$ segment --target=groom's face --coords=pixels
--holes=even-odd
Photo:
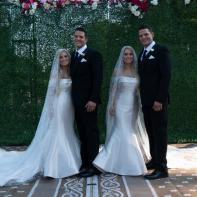
[[[75,31],[74,36],[74,41],[75,47],[79,49],[80,48],[84,46],[87,42],[87,38],[86,37],[85,32],[81,31]]]
[[[139,39],[141,43],[144,47],[146,47],[152,42],[154,37],[154,33],[147,28],[139,30]]]

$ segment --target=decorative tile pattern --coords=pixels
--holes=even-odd
[[[123,197],[124,195],[124,194],[121,189],[121,185],[118,180],[118,175],[112,174],[101,174],[100,179],[100,184],[102,195],[104,197]]]
[[[49,194],[53,197],[57,190],[57,195],[54,197],[83,197],[87,196],[94,197],[127,197],[128,188],[132,197],[147,197],[147,190],[151,194],[154,192],[157,196],[162,197],[197,197],[197,169],[185,170],[187,169],[170,169],[169,171],[170,177],[168,178],[150,181],[152,192],[147,185],[143,177],[138,177],[125,176],[127,183],[127,188],[125,188],[122,177],[114,174],[102,174],[98,177],[91,179],[80,178],[76,176],[71,177],[62,179],[59,185],[58,189],[56,183],[54,188],[52,184],[54,185],[54,180],[47,180],[42,178],[31,197],[43,197],[43,193],[49,188]],[[33,182],[24,183],[20,185],[7,187],[0,187],[0,197],[27,197],[30,193],[36,182],[37,181],[31,181]],[[22,151],[26,149],[26,147],[2,147],[9,151],[14,150]],[[137,187],[134,187],[133,185],[137,184]]]
[[[69,178],[65,179],[64,188],[64,194],[63,192],[62,197],[83,197],[83,192],[84,182],[85,182],[83,178],[79,178],[75,177],[73,178]]]

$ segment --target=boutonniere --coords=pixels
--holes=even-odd
[[[78,52],[80,55],[84,57],[85,55],[86,54],[82,52]]]

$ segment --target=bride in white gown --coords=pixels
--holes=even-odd
[[[93,163],[99,169],[106,172],[109,172],[121,175],[131,175],[135,176],[142,175],[146,173],[146,169],[145,160],[149,157],[148,150],[148,146],[145,147],[144,144],[148,144],[147,140],[146,133],[140,133],[140,120],[138,116],[139,108],[139,98],[137,92],[138,83],[137,68],[137,59],[136,54],[133,48],[129,46],[124,46],[121,51],[119,58],[117,62],[112,76],[107,111],[107,135],[105,145],[96,158]]]
[[[36,175],[39,175],[56,178],[61,178],[77,174],[81,165],[80,150],[79,142],[75,134],[73,125],[74,123],[74,111],[71,98],[71,86],[72,82],[69,76],[70,55],[66,49],[59,49],[56,53],[53,63],[50,76],[47,92],[43,109],[35,135],[30,145],[26,151],[10,151],[10,152],[0,149],[0,186],[20,183],[34,179]]]
[[[93,163],[98,169],[105,172],[109,172],[121,175],[131,175],[133,176],[142,175],[147,172],[145,162],[150,159],[149,146],[148,138],[144,124],[143,115],[141,109],[140,98],[137,93],[138,82],[137,69],[137,58],[134,49],[129,46],[124,46],[121,51],[119,58],[114,69],[111,81],[106,117],[107,133],[105,144],[96,158]],[[197,168],[197,144],[190,148],[177,148],[174,146],[169,145],[167,154],[168,164],[168,168],[182,168],[186,169]]]

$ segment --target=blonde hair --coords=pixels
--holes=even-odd
[[[136,53],[134,49],[130,46],[125,46],[124,49],[123,54],[127,48],[128,49],[132,52],[133,56],[133,60],[132,65],[137,72],[137,66],[138,62]]]
[[[64,49],[58,49],[56,53],[57,54],[58,62],[58,82],[57,89],[56,90],[58,95],[60,92],[60,86],[61,72],[60,74],[61,71],[61,67],[59,59],[60,61],[60,57],[61,53],[65,52],[68,56],[69,58],[69,60],[71,60],[71,56],[68,50],[63,48]],[[70,70],[70,68],[68,71],[68,75]],[[70,67],[70,62],[69,65]]]

